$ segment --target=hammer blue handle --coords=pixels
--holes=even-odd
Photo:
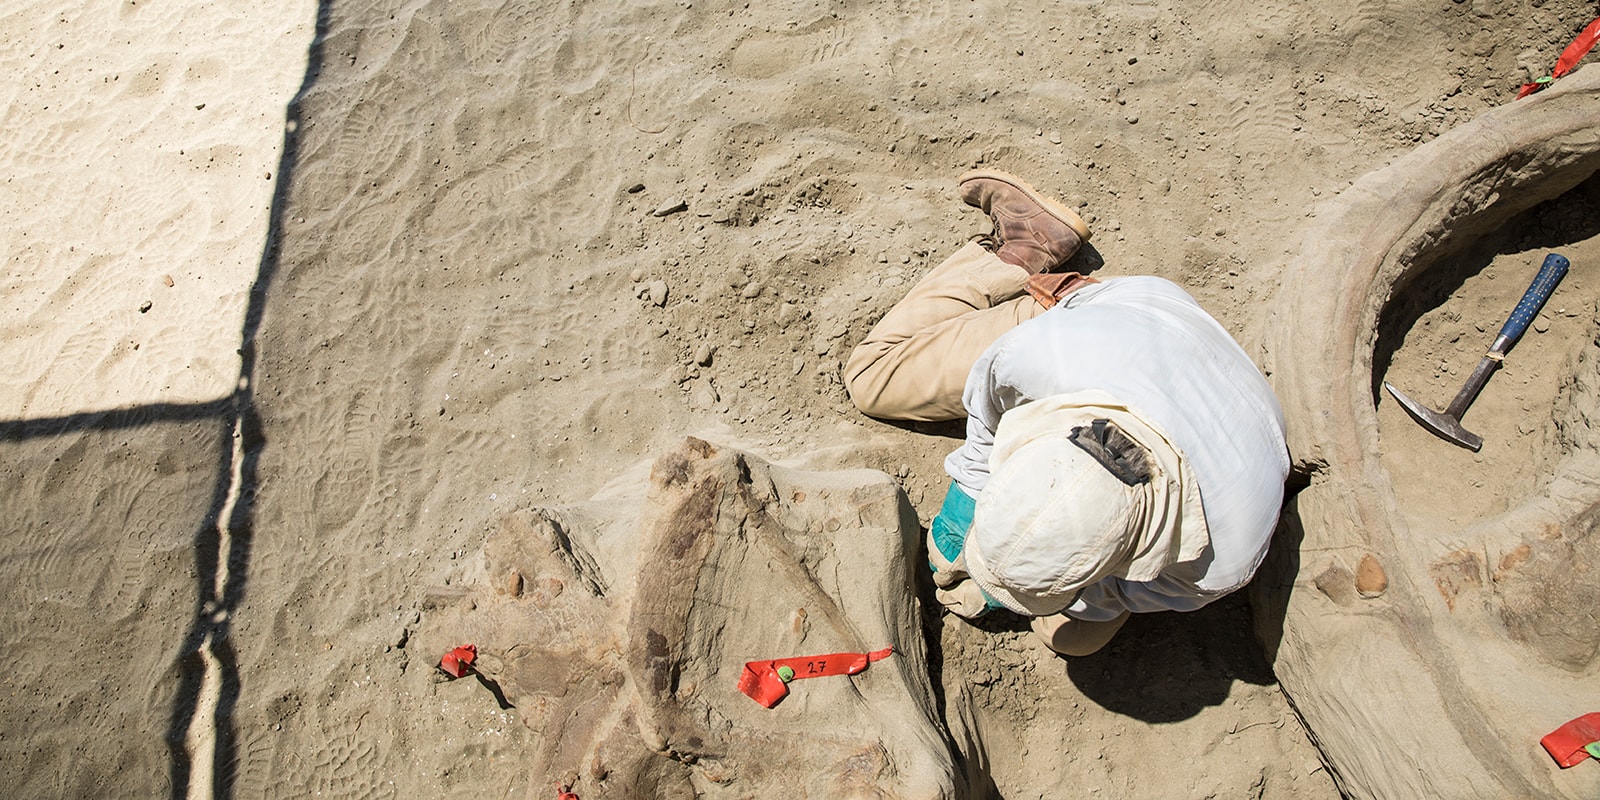
[[[1503,354],[1521,337],[1570,268],[1570,261],[1565,257],[1551,252],[1544,260],[1540,270],[1502,328],[1491,350]]]

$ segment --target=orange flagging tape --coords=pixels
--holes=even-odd
[[[788,682],[798,679],[857,674],[865,670],[871,662],[882,660],[893,653],[893,646],[868,653],[839,653],[771,660],[746,662],[740,677],[739,689],[764,707],[773,708],[788,694]]]
[[[460,678],[471,671],[476,655],[476,647],[472,644],[464,644],[453,649],[442,657],[439,667],[453,678]]]
[[[1589,757],[1586,746],[1600,741],[1600,712],[1583,715],[1566,723],[1541,739],[1541,744],[1562,769],[1569,768]]]
[[[1517,95],[1518,99],[1541,90],[1557,79],[1561,78],[1573,69],[1590,51],[1600,37],[1600,17],[1586,27],[1563,52],[1556,64],[1550,76],[1522,85]]]

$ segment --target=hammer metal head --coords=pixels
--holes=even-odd
[[[1457,418],[1443,413],[1434,411],[1410,398],[1387,381],[1383,386],[1419,424],[1442,439],[1475,452],[1480,451],[1482,444],[1481,437],[1465,429]]]

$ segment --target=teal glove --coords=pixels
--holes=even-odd
[[[931,546],[936,548],[946,562],[954,562],[960,555],[967,535],[972,523],[975,507],[975,499],[968,495],[956,482],[951,481],[942,508],[931,524],[929,533],[932,539]],[[936,569],[933,563],[933,553],[930,549],[930,569]]]
[[[962,550],[973,519],[975,500],[952,480],[941,510],[930,525],[928,538],[929,566],[933,573],[936,586],[936,599],[952,612],[969,619],[981,616],[992,609],[1004,608],[973,582],[966,572]]]

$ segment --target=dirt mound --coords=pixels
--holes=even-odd
[[[915,593],[914,559],[920,534],[913,511],[889,476],[868,470],[820,474],[778,468],[750,455],[692,438],[654,463],[647,498],[632,506],[611,500],[590,514],[544,510],[513,514],[484,545],[484,557],[448,609],[424,615],[417,639],[424,652],[442,652],[467,639],[481,647],[480,674],[517,712],[538,742],[529,769],[531,794],[555,782],[574,784],[585,798],[790,796],[927,798],[954,797],[956,775],[929,674]],[[876,651],[890,646],[895,652],[859,674],[793,682],[791,694],[769,710],[740,692],[739,685],[745,662],[805,655]],[[594,524],[601,514],[619,517],[624,524]],[[633,549],[631,560],[596,557]],[[626,524],[630,509],[642,512],[637,525]]]
[[[1599,704],[1594,625],[1584,621],[1600,590],[1593,540],[1600,479],[1595,436],[1600,284],[1600,204],[1595,203],[1600,145],[1593,109],[1600,92],[1600,69],[1590,67],[1541,95],[1487,113],[1358,182],[1320,213],[1301,257],[1286,274],[1278,308],[1264,323],[1273,377],[1290,423],[1291,451],[1309,485],[1291,502],[1279,551],[1288,555],[1256,587],[1269,621],[1284,609],[1283,630],[1268,630],[1278,675],[1347,792],[1372,797],[1594,797],[1600,790],[1595,773],[1559,773],[1537,743],[1542,734]],[[1569,255],[1574,270],[1463,421],[1486,442],[1477,454],[1437,440],[1417,426],[1379,387],[1385,379],[1442,408],[1474,365],[1551,248]]]

